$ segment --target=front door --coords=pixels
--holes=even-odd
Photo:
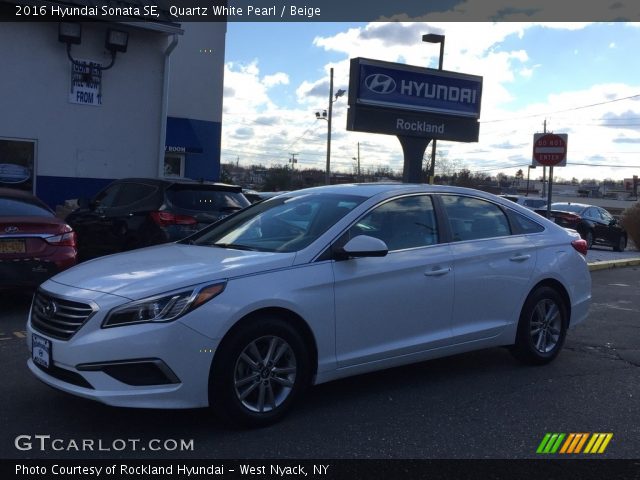
[[[439,233],[431,197],[427,195],[413,195],[391,200],[379,205],[355,223],[340,241],[360,235],[367,235],[381,239],[388,245],[389,253],[384,257],[351,259],[334,262],[336,323],[336,344],[338,367],[348,367],[413,354],[448,344],[451,333],[450,325],[453,296],[453,276],[449,244],[438,244]]]

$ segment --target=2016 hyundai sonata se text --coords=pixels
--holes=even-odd
[[[210,406],[236,423],[256,426],[270,424],[287,412],[305,387],[361,373],[488,347],[509,346],[516,357],[527,363],[542,364],[553,360],[562,348],[568,328],[586,319],[591,296],[591,282],[585,259],[586,243],[579,236],[512,202],[479,191],[450,187],[370,184],[323,187],[292,192],[253,205],[178,242],[100,258],[81,264],[46,281],[35,294],[28,322],[29,368],[41,381],[66,392],[118,406],[153,408],[185,408]]]

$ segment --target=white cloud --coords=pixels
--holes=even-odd
[[[279,72],[272,75],[268,75],[264,76],[263,81],[264,85],[268,88],[278,85],[288,85],[290,81],[289,76],[285,73]]]

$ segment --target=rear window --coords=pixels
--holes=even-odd
[[[0,198],[0,216],[45,216],[50,217],[54,214],[49,210],[39,205],[9,198]]]
[[[178,208],[197,211],[231,211],[243,209],[251,204],[241,193],[229,191],[210,190],[198,188],[172,188],[167,191],[167,198],[172,205]]]

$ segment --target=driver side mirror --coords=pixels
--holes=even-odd
[[[358,235],[347,242],[342,248],[338,250],[338,259],[373,257],[383,257],[387,255],[388,251],[388,247],[385,242],[377,238],[365,235]]]

